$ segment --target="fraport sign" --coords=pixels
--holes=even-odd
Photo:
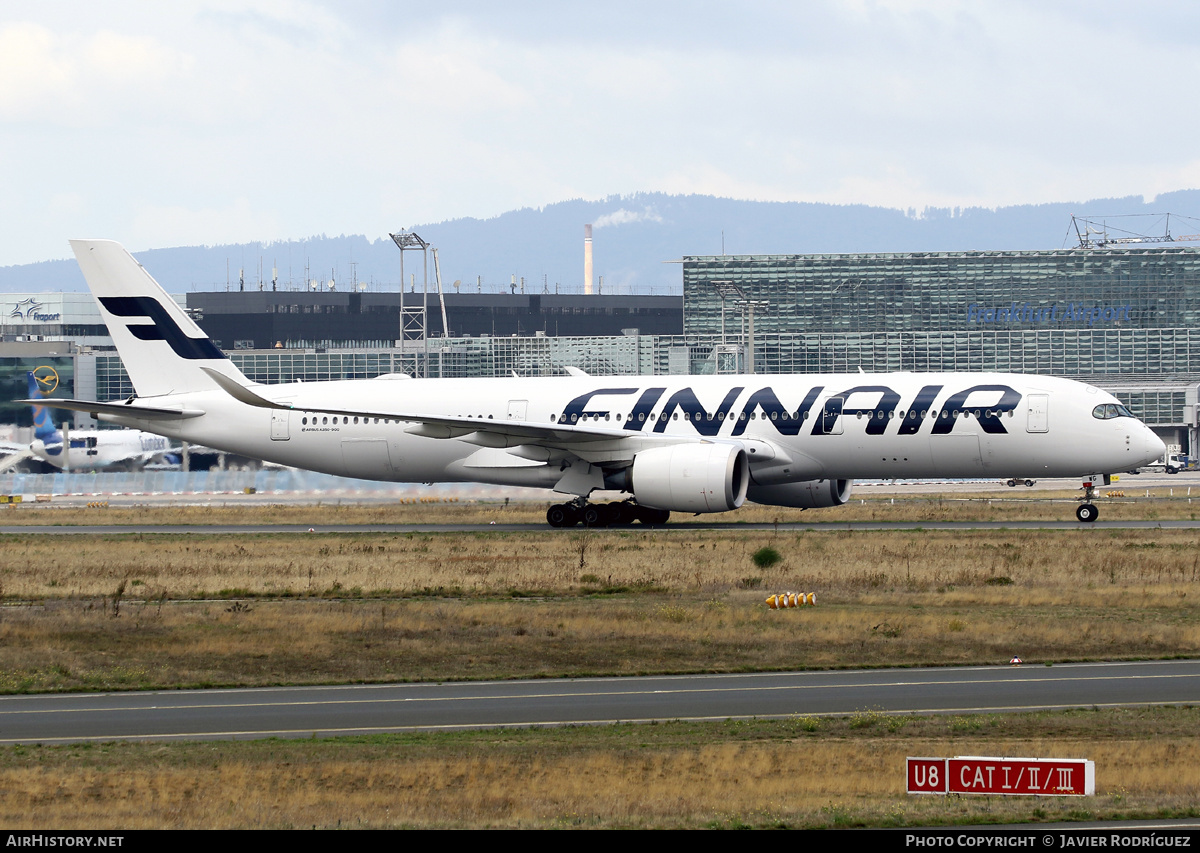
[[[967,306],[967,322],[975,324],[995,324],[1022,323],[1046,325],[1075,325],[1091,327],[1132,321],[1132,304],[1113,305],[1074,303],[1055,303],[1051,305],[1035,305],[1025,302],[1019,304],[1015,302],[1002,306],[988,306],[972,303]]]
[[[42,311],[43,303],[34,298],[29,298],[12,304],[12,309],[9,315],[10,319],[31,320],[42,322],[51,322],[60,321],[62,313],[49,313]]]
[[[951,758],[907,758],[907,794],[969,794],[1023,796],[1093,796],[1095,791],[1095,762],[1084,759],[1007,758],[966,756]]]

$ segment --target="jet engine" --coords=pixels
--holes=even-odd
[[[748,460],[744,449],[737,444],[707,443],[703,444],[683,444],[645,450],[636,454],[628,473],[627,491],[633,493],[639,505],[662,510],[699,513],[722,512],[738,508],[746,498],[750,478]]]
[[[837,480],[821,479],[765,486],[751,485],[748,490],[747,497],[750,501],[761,504],[807,509],[836,507],[845,504],[849,498],[853,481],[842,479]]]

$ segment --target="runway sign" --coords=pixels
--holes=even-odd
[[[907,794],[965,794],[1045,796],[1092,796],[1095,790],[1095,762],[1084,759],[1005,758],[967,756],[951,758],[907,758]]]

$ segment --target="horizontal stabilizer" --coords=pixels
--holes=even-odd
[[[5,472],[25,461],[31,459],[35,459],[36,457],[31,450],[27,448],[20,452],[11,454],[0,460],[0,472]]]
[[[132,403],[105,403],[93,401],[53,398],[42,398],[34,400],[20,400],[14,402],[30,404],[36,403],[47,407],[89,413],[94,417],[98,414],[105,414],[150,421],[155,420],[173,420],[194,418],[206,414],[202,409],[174,409],[142,406]]]

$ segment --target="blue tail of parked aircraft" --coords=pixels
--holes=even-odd
[[[34,435],[35,439],[43,441],[47,445],[62,443],[62,436],[55,427],[50,416],[50,408],[35,404],[31,406],[33,415]],[[33,372],[27,372],[29,399],[37,399],[43,397],[36,378]]]

